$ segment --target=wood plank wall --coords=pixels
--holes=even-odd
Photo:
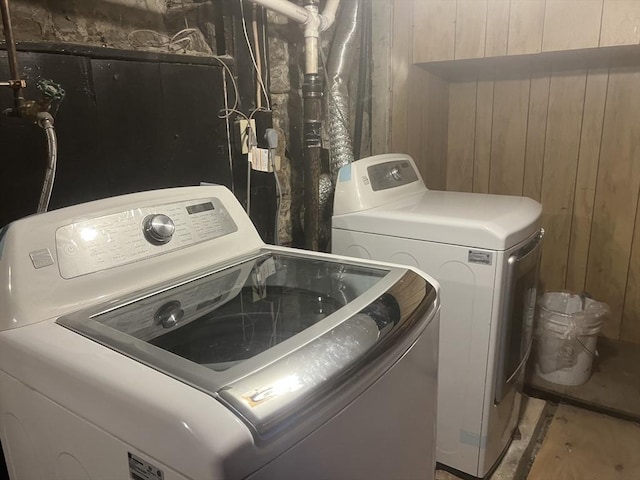
[[[547,231],[542,262],[541,278],[547,290],[585,291],[612,306],[612,315],[604,327],[603,335],[640,344],[640,70],[638,49],[634,66],[608,66],[601,58],[592,64],[572,61],[573,56],[603,48],[623,48],[640,43],[640,0],[374,0],[391,2],[389,136],[386,150],[412,154],[429,188],[530,196],[543,204],[543,223]],[[522,59],[559,54],[567,57],[554,57],[560,68]]]
[[[390,50],[391,79],[390,136],[387,150],[377,146],[375,153],[401,152],[410,154],[415,160],[428,187],[435,189],[444,189],[446,185],[446,156],[448,119],[449,83],[445,80],[419,66],[413,64],[412,26],[414,22],[414,10],[412,1],[394,1],[392,9],[393,15],[391,20],[392,36]]]
[[[412,0],[396,0],[396,4],[403,3],[413,3],[414,13],[413,58],[415,63],[515,55],[621,45],[637,45],[640,41],[640,0]]]
[[[605,336],[640,343],[640,130],[640,67],[632,66],[503,74],[481,75],[474,79],[449,83],[448,142],[445,189],[454,190],[530,196],[543,204],[543,224],[546,231],[541,276],[545,289],[556,291],[565,289],[576,292],[585,291],[610,305],[613,313],[602,330]]]

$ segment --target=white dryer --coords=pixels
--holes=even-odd
[[[332,223],[332,252],[355,257],[388,261],[415,266],[435,277],[442,286],[442,298],[438,395],[437,460],[440,464],[476,477],[483,477],[489,473],[509,444],[518,419],[524,368],[530,349],[542,231],[540,225],[541,205],[530,198],[427,190],[411,157],[406,155],[388,154],[363,159],[341,168],[337,182]]]
[[[0,438],[11,480],[52,479],[202,480],[207,479],[347,479],[433,478],[435,466],[435,420],[439,302],[437,284],[410,268],[264,245],[236,198],[225,187],[207,186],[144,192],[61,209],[17,221],[0,230]]]

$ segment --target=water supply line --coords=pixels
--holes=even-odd
[[[324,10],[320,13],[318,8],[319,0],[305,0],[304,6],[300,6],[286,0],[249,0],[252,2],[281,14],[295,21],[303,26],[305,42],[305,71],[302,92],[304,104],[304,126],[303,131],[304,153],[304,185],[305,191],[304,200],[305,216],[304,220],[305,248],[316,251],[320,249],[320,223],[321,218],[319,193],[322,113],[323,84],[319,71],[319,35],[333,24],[341,0],[327,0]]]
[[[64,98],[65,92],[59,85],[49,80],[40,80],[36,85],[42,96],[41,101],[25,100],[22,89],[26,88],[25,80],[20,79],[16,47],[11,20],[8,0],[0,0],[0,12],[1,13],[11,79],[7,82],[0,82],[0,86],[6,86],[14,90],[14,106],[3,111],[5,115],[26,119],[38,125],[44,130],[47,141],[47,162],[45,176],[38,206],[37,213],[41,213],[48,210],[57,167],[57,140],[54,125],[53,116],[48,112],[54,101],[60,101]]]
[[[45,131],[47,142],[47,158],[48,158],[43,186],[38,206],[38,213],[47,212],[54,183],[57,165],[57,140],[54,125],[53,116],[48,112],[39,112],[37,115],[37,124]]]

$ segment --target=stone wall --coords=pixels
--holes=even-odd
[[[206,38],[202,31],[201,25],[188,25],[197,28],[182,32],[186,27],[187,17],[203,4],[186,0],[177,5],[175,0],[10,0],[10,8],[16,41],[73,43],[124,49],[137,49],[151,51],[168,51],[212,55],[211,38]]]
[[[302,122],[301,73],[298,60],[302,52],[302,38],[300,27],[283,16],[270,11],[268,13],[270,89],[274,126],[279,132],[281,141],[278,153],[281,159],[281,170],[277,172],[282,192],[282,198],[278,236],[281,245],[302,244],[302,233],[300,217],[300,209],[303,202],[302,151]]]
[[[205,0],[9,0],[16,41],[21,42],[48,42],[71,43],[122,49],[184,53],[195,55],[216,55],[214,17],[216,13],[212,2]],[[281,169],[278,174],[282,192],[282,202],[279,223],[279,240],[282,245],[303,245],[300,211],[303,201],[302,152],[302,106],[301,93],[304,38],[299,25],[273,12],[268,12],[270,88],[274,127],[279,131],[281,140],[278,153],[281,159]]]

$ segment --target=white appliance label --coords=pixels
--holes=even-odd
[[[162,470],[130,452],[128,452],[128,456],[130,479],[135,480],[164,480],[164,475]]]
[[[474,263],[487,265],[491,265],[492,261],[493,253],[484,251],[474,250],[469,250],[468,255],[468,263]]]

